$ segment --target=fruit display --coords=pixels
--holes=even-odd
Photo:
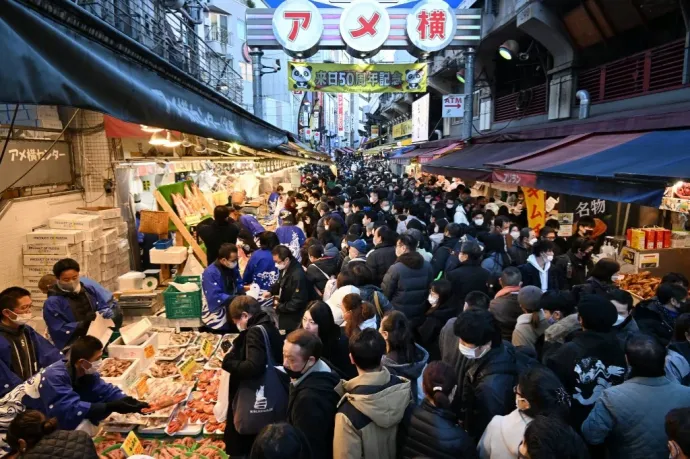
[[[113,378],[117,378],[122,376],[133,363],[133,360],[127,360],[115,358],[109,358],[104,360],[99,372],[101,377]]]
[[[640,297],[643,299],[648,299],[653,297],[656,293],[657,288],[661,282],[660,278],[652,276],[650,272],[646,271],[643,271],[637,274],[627,274],[623,279],[618,282],[620,288]]]

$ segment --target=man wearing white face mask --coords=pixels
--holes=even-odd
[[[532,245],[532,255],[528,256],[527,263],[519,267],[522,275],[523,286],[536,286],[541,288],[543,292],[550,291],[557,291],[567,289],[566,284],[565,273],[555,267],[552,263],[554,257],[555,243],[548,240],[539,240]]]
[[[506,415],[515,409],[515,399],[512,388],[516,385],[519,372],[514,349],[502,341],[495,319],[488,310],[472,309],[461,313],[455,322],[453,331],[458,340],[458,347],[465,360],[460,373],[464,378],[457,391],[459,402],[453,401],[454,405],[464,413],[464,427],[473,439],[478,440],[493,417],[497,415]]]
[[[32,319],[31,309],[32,303],[30,292],[20,287],[11,287],[0,292],[0,382],[0,398],[15,387],[28,379],[42,369],[62,358],[62,353],[26,323]]]
[[[238,267],[238,248],[233,244],[228,243],[221,245],[218,254],[218,258],[204,270],[202,277],[202,289],[207,300],[202,310],[202,322],[213,331],[227,333],[237,333],[236,327],[227,320],[227,307],[235,296],[244,294],[244,283]]]

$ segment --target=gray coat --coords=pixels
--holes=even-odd
[[[433,271],[430,263],[417,253],[405,253],[397,259],[395,263],[389,268],[384,277],[381,286],[384,295],[388,298],[394,309],[403,312],[411,320],[421,316],[426,312],[430,284],[433,280]]]
[[[597,445],[607,442],[611,459],[664,459],[668,457],[667,438],[664,427],[665,416],[671,409],[690,406],[690,388],[672,382],[664,376],[655,378],[634,377],[620,385],[610,387],[604,391],[587,418],[582,425],[582,435],[589,444]]]

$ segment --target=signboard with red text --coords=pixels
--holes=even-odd
[[[464,113],[464,94],[451,94],[443,96],[442,103],[443,103],[442,110],[442,118],[456,118],[463,117]]]
[[[338,114],[337,123],[338,137],[343,137],[345,134],[345,126],[344,103],[344,97],[342,93],[337,94],[337,116]]]

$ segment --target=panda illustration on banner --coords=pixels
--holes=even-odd
[[[424,78],[424,71],[425,73],[424,67],[420,69],[409,69],[405,71],[405,79],[407,83],[409,90],[415,90],[420,89],[420,84]]]
[[[305,90],[309,89],[309,83],[312,77],[312,66],[298,66],[290,65],[291,69],[291,76],[294,82],[293,87],[294,90]]]

